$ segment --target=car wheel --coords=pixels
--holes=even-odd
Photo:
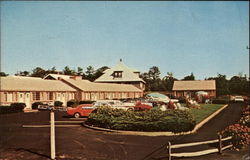
[[[80,114],[79,113],[75,113],[74,116],[76,118],[80,118]]]
[[[127,112],[128,111],[133,111],[135,109],[131,108],[128,108]]]

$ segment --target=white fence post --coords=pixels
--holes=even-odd
[[[218,143],[219,141],[218,148],[219,154],[222,154],[222,135],[220,134],[218,134],[218,139],[219,139]]]
[[[169,160],[171,160],[171,144],[172,143],[168,142],[168,154]]]
[[[51,159],[54,160],[55,158],[55,124],[54,117],[54,113],[53,108],[50,113],[50,133],[51,147]]]

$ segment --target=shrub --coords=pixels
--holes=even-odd
[[[247,146],[249,146],[250,142],[250,134],[249,136],[250,128],[249,129],[250,120],[249,116],[250,110],[249,112],[250,106],[247,106],[243,108],[242,112],[242,116],[238,123],[233,125],[228,126],[228,127],[220,133],[224,136],[231,136],[233,137],[232,141],[233,145],[233,149],[237,149],[235,150],[241,149]]]
[[[91,113],[89,117],[86,122],[87,124],[105,128],[113,129],[118,130],[144,131],[170,131],[176,133],[189,131],[193,129],[195,125],[195,122],[192,116],[188,111],[172,110],[162,111],[157,108],[154,108],[149,111],[145,112],[140,112],[126,111],[121,109],[117,109],[108,107],[99,107],[95,113]]]
[[[61,107],[63,103],[64,102],[59,101],[55,101],[54,104],[55,107]]]
[[[225,136],[231,136],[233,137],[232,141],[233,145],[233,148],[237,150],[237,149],[241,149],[250,144],[250,135],[248,133],[250,132],[250,128],[244,125],[236,124],[232,125],[231,125],[227,127],[223,132],[222,130],[222,135]]]
[[[9,106],[0,106],[0,113],[2,114],[9,113],[13,113],[22,112],[26,105],[24,104],[26,103],[13,103]]]
[[[179,103],[186,103],[186,101],[185,97],[181,97],[177,100],[179,100]]]
[[[212,102],[214,104],[228,104],[229,102],[229,100],[225,99],[213,99]]]
[[[37,109],[39,105],[42,105],[44,103],[40,102],[34,102],[32,105],[32,109]]]

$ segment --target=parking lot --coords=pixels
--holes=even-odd
[[[167,152],[165,144],[169,141],[174,144],[181,143],[208,140],[213,139],[217,137],[216,133],[222,130],[227,126],[234,123],[239,119],[242,106],[242,104],[232,104],[200,129],[197,134],[182,136],[176,136],[166,137],[162,136],[158,137],[123,135],[93,130],[85,128],[80,125],[71,127],[56,127],[56,153],[57,159],[92,160],[132,160],[155,159],[166,159],[166,154]],[[49,159],[50,155],[50,131],[48,127],[40,128],[27,128],[22,125],[49,125],[49,111],[41,111],[43,112],[27,113],[18,113],[1,115],[0,120],[0,149],[0,160],[29,159],[34,159],[41,160]],[[238,152],[228,150],[222,155],[213,154],[191,159],[232,159],[241,158],[248,152],[245,150]],[[61,112],[57,111],[55,114],[55,121],[76,121],[67,116],[65,112]],[[184,151],[190,151],[195,148],[190,149],[188,148]],[[79,121],[84,121],[84,119],[80,119]]]

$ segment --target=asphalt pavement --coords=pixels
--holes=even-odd
[[[198,130],[198,132],[192,135],[174,136],[167,137],[167,136],[154,137],[144,136],[123,135],[84,128],[83,126],[75,127],[56,128],[56,153],[57,159],[78,160],[141,160],[166,159],[167,150],[166,147],[167,142],[169,141],[173,144],[185,143],[215,139],[217,138],[217,132],[221,131],[229,125],[235,123],[239,120],[243,104],[230,104],[228,107]],[[0,160],[30,159],[39,160],[47,160],[50,156],[50,132],[49,128],[23,128],[22,125],[44,125],[49,124],[49,111],[42,111],[44,112],[30,113],[16,113],[4,115],[0,115]],[[247,151],[236,152],[227,150],[223,155],[212,154],[205,156],[193,158],[190,159],[226,159],[224,160],[239,158],[246,156]],[[66,121],[73,120],[67,116],[65,112],[56,112],[55,117],[55,121]],[[178,150],[174,152],[191,151],[197,149],[197,147],[191,147]],[[215,147],[210,145],[204,145],[203,148]]]

